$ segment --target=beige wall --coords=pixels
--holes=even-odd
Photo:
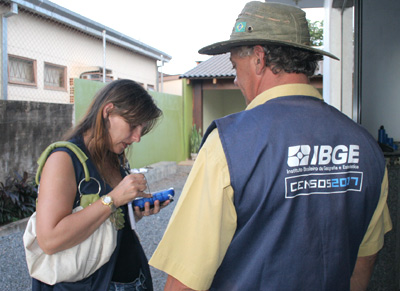
[[[227,115],[241,111],[246,108],[245,100],[240,90],[205,90],[203,97],[203,125],[204,131],[206,130],[213,120],[223,117]]]
[[[37,87],[33,87],[9,84],[8,89],[8,100],[24,100],[59,103],[70,103],[69,83],[66,91],[49,90],[43,88],[44,69],[44,62],[50,63],[67,67],[67,79],[79,77],[81,73],[103,66],[103,40],[82,33],[74,29],[37,16],[32,14],[20,11],[17,15],[8,18],[8,54],[34,59],[37,63]],[[124,78],[132,79],[143,84],[146,89],[150,85],[156,87],[157,69],[156,60],[132,52],[124,48],[119,47],[108,42],[106,46],[106,68],[112,70],[113,79]]]
[[[165,76],[163,79],[163,83],[159,82],[159,91],[164,93],[182,96],[183,92],[183,79],[179,79],[179,75],[175,75],[171,76]]]

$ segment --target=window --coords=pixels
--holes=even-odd
[[[103,69],[101,68],[99,68],[99,70],[92,71],[88,71],[81,74],[80,77],[81,79],[85,79],[102,82],[103,80]],[[112,70],[108,69],[106,69],[106,83],[112,82],[114,79],[114,77],[112,75]]]
[[[51,64],[49,63],[45,63],[44,66],[44,88],[47,89],[65,90],[67,89],[66,84],[66,67],[58,65]]]
[[[8,55],[8,67],[9,83],[20,84],[32,86],[36,86],[36,61],[31,59],[16,56]]]

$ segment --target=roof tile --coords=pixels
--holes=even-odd
[[[230,61],[230,53],[213,56],[209,59],[200,63],[199,65],[180,76],[180,78],[186,78],[190,79],[199,78],[235,78],[236,74],[235,70],[234,70]]]

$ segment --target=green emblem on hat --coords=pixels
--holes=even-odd
[[[238,22],[236,25],[235,32],[245,32],[246,26],[246,22]]]

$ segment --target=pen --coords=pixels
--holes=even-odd
[[[136,228],[136,224],[133,210],[132,201],[128,203],[128,213],[130,221],[131,227],[134,231]],[[132,173],[141,173],[143,174],[148,172],[148,169],[144,168],[141,168],[137,169],[135,168],[130,170],[129,174]],[[150,190],[147,181],[146,177],[145,176],[148,191],[150,192]]]

